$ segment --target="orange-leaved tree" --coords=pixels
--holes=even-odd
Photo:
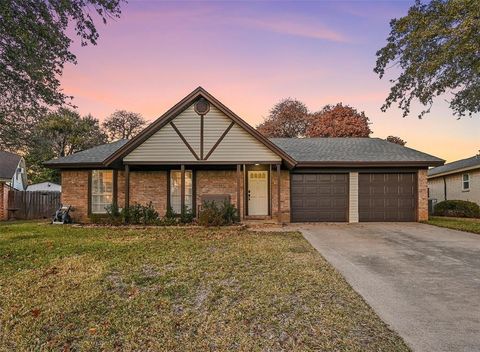
[[[327,105],[320,111],[311,115],[308,126],[305,133],[305,136],[310,137],[368,137],[372,132],[370,128],[370,123],[369,119],[364,112],[359,112],[350,106],[339,103],[335,105]]]
[[[258,131],[262,133],[265,136],[270,138],[275,137],[301,137],[305,136],[305,132],[308,124],[309,116],[309,112],[305,104],[295,99],[289,98],[283,100],[278,103],[271,109],[269,114],[261,124],[256,127]]]

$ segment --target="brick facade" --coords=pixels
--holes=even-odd
[[[286,223],[290,222],[290,174],[288,170],[282,170],[281,173],[281,191],[280,189],[281,215],[280,222],[284,222]],[[278,219],[278,201],[277,178],[277,174],[275,170],[272,170],[272,188],[271,186],[272,194],[272,213],[274,218]]]
[[[73,206],[73,210],[70,214],[75,222],[89,222],[88,211],[88,192],[89,170],[63,170],[61,174],[61,181],[62,187],[61,200],[62,204]]]
[[[151,201],[161,217],[166,214],[168,192],[167,171],[131,171],[130,176],[130,204],[136,203],[146,205]],[[62,175],[62,203],[71,205],[75,208],[71,214],[75,222],[89,222],[88,209],[88,170],[81,171],[77,170],[69,171],[63,170]],[[196,202],[197,206],[201,204],[201,196],[205,194],[228,194],[232,203],[237,207],[237,179],[236,170],[195,170],[195,176]],[[428,220],[427,169],[419,169],[418,174],[418,221]],[[281,170],[281,222],[290,222],[290,175],[288,170]],[[272,218],[278,219],[277,202],[277,178],[276,171],[272,169],[271,182],[271,204]],[[122,208],[125,203],[125,176],[123,171],[119,171],[117,175],[118,206]],[[240,180],[241,189],[240,212],[243,215],[244,199],[244,175],[243,170]],[[6,218],[6,211],[0,210],[0,219]],[[1,197],[6,193],[0,192]]]
[[[230,196],[230,202],[237,207],[237,179],[236,170],[200,170],[195,172],[196,182],[196,200],[197,206],[201,204],[202,195],[227,194]],[[243,194],[243,187],[244,182],[243,177],[243,171],[240,178],[240,214],[243,214],[243,203],[244,199]]]
[[[419,169],[417,174],[418,176],[417,186],[418,190],[418,208],[417,206],[418,212],[418,221],[424,221],[428,220],[428,192],[427,169]]]
[[[130,204],[136,204],[146,205],[151,202],[160,216],[164,216],[167,209],[167,171],[135,171],[130,173]],[[124,195],[125,183],[123,179],[123,188],[119,183],[119,190],[121,189]],[[123,207],[124,203],[119,203],[119,207]]]
[[[145,205],[151,202],[161,217],[166,214],[168,193],[167,186],[167,171],[130,171],[130,204],[136,203]],[[62,175],[62,203],[71,205],[75,208],[71,214],[74,221],[79,222],[89,222],[88,209],[88,189],[89,171],[71,171],[63,170]],[[233,205],[237,206],[237,177],[236,170],[194,170],[196,198],[197,206],[201,204],[201,196],[207,194],[228,194]],[[281,198],[282,222],[290,222],[290,187],[289,173],[286,169],[281,171]],[[125,204],[125,178],[124,171],[117,171],[117,199],[119,207],[123,208]],[[277,199],[276,172],[272,170],[272,183],[271,187],[272,201],[272,210],[273,218],[277,218]],[[244,174],[242,170],[240,181],[240,215],[244,210]]]

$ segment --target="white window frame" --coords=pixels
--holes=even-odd
[[[463,173],[462,176],[462,180],[461,178],[462,184],[462,191],[469,191],[470,189],[470,181],[471,183],[470,174],[468,173]],[[465,183],[469,184],[468,185],[468,187],[465,187]],[[466,175],[466,180],[465,178]]]
[[[174,213],[179,214],[181,213],[181,170],[171,170],[169,175],[170,179],[169,202],[170,207]],[[193,210],[193,170],[185,170],[185,205],[188,210]],[[178,177],[178,181],[174,179]],[[176,190],[175,187],[179,187]]]
[[[113,203],[113,170],[92,170],[91,174],[90,193],[90,210],[91,214],[107,214],[105,207]],[[102,186],[99,185],[96,178],[101,175],[111,173],[111,182],[104,182],[105,180],[102,176]]]

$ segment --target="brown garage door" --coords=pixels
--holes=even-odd
[[[416,221],[416,203],[415,199],[417,194],[416,177],[415,173],[365,173],[359,175],[359,221],[369,222],[376,221]]]
[[[331,222],[343,222],[347,221],[348,200],[348,174],[291,174],[291,187],[292,221],[297,222],[316,222],[320,221]]]

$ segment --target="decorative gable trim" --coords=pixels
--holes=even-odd
[[[204,98],[207,100],[235,123],[242,127],[245,131],[274,153],[284,160],[288,167],[293,167],[297,163],[294,159],[262,135],[251,126],[206,91],[201,87],[199,87],[184,98],[151,124],[138,135],[123,146],[105,160],[104,164],[108,166],[127,155],[142,144],[149,138],[163,127],[168,124],[176,117],[189,107],[194,102],[199,98]],[[183,137],[174,123],[172,126],[195,158],[197,162],[203,161]],[[207,154],[205,159],[208,159],[220,143],[222,139],[226,136],[233,125],[227,129],[222,136]]]

